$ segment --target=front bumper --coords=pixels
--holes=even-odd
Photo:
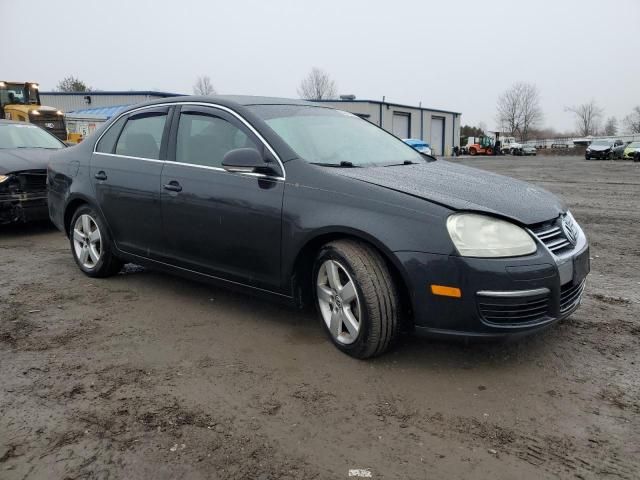
[[[48,219],[47,192],[45,191],[0,194],[0,224],[35,221]]]
[[[475,337],[496,338],[523,335],[541,330],[570,315],[578,308],[585,286],[586,277],[589,271],[589,248],[583,235],[583,241],[571,252],[558,258],[541,246],[536,254],[519,258],[485,259],[412,252],[397,252],[398,257],[403,264],[410,283],[415,330],[419,334],[442,336]],[[429,291],[432,284],[458,287],[462,292],[461,299],[434,295]]]
[[[589,151],[585,153],[585,158],[598,159],[608,159],[609,155],[612,155],[611,151]]]

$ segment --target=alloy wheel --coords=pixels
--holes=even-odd
[[[341,264],[334,260],[327,260],[319,267],[316,285],[317,295],[320,311],[324,321],[332,336],[337,342],[347,345],[356,341],[361,327],[361,312],[360,301],[355,284],[347,271]]]
[[[94,218],[87,214],[82,214],[76,220],[73,231],[73,240],[75,253],[78,260],[83,267],[87,269],[92,269],[96,267],[102,255],[102,240],[99,228]]]

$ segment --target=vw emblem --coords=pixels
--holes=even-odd
[[[45,127],[49,129],[53,129],[55,125],[51,122],[47,122],[46,124],[45,122]]]
[[[574,223],[568,215],[565,215],[562,220],[562,229],[568,241],[574,246],[576,245],[577,241],[577,232]]]

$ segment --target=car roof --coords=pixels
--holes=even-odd
[[[300,99],[295,99],[274,97],[258,96],[234,95],[212,95],[210,96],[180,96],[158,99],[131,106],[131,108],[137,108],[148,105],[177,103],[188,102],[194,102],[211,103],[229,107],[243,107],[257,105],[291,105],[308,106],[322,108],[331,108]]]

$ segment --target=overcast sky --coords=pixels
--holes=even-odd
[[[5,80],[38,80],[43,90],[52,90],[63,76],[75,75],[97,90],[149,89],[190,94],[197,75],[209,75],[218,93],[249,94],[295,97],[298,84],[313,65],[326,70],[335,79],[340,93],[352,93],[362,99],[381,99],[383,95],[390,101],[463,112],[463,124],[485,123],[491,129],[495,124],[496,97],[517,80],[536,83],[541,93],[545,125],[562,130],[573,129],[573,119],[564,107],[595,99],[605,112],[621,119],[640,103],[640,0],[581,0],[483,1],[323,0],[319,1],[255,0],[210,1],[198,0],[114,0],[69,2],[0,0],[1,74]]]

